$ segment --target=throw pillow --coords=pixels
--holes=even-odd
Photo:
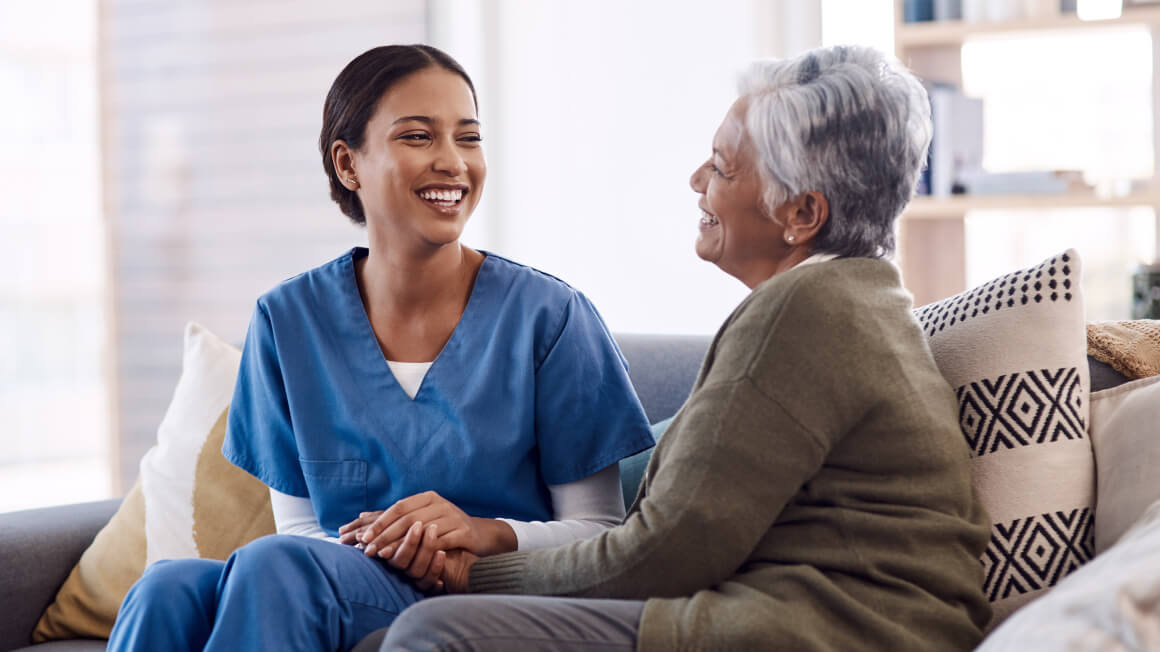
[[[1015,615],[983,641],[977,652],[1027,652],[1160,650],[1160,501],[1151,505],[1121,540],[1082,569],[1065,579],[1046,596]]]
[[[1095,550],[1097,554],[1111,547],[1154,501],[1160,500],[1160,475],[1155,471],[1160,464],[1160,376],[1153,376],[1091,394],[1091,435],[1097,470],[1097,506],[1095,522]]]
[[[1089,386],[1084,315],[1080,285],[1081,261],[1072,249],[1033,267],[1017,271],[915,311],[926,334],[936,363],[958,397],[960,424],[973,455],[972,472],[975,488],[992,520],[992,539],[982,559],[985,595],[993,603],[992,627],[1093,557],[1094,460],[1087,432]]]
[[[161,559],[195,557],[225,559],[234,549],[258,537],[275,532],[267,487],[225,460],[220,453],[225,433],[226,415],[240,361],[240,352],[201,326],[190,323],[185,330],[183,368],[174,396],[158,429],[158,442],[142,459],[139,478],[117,512],[85,552],[38,623],[33,636],[34,642],[68,638],[107,638],[124,596],[148,564]]]

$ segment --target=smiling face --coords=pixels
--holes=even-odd
[[[776,273],[789,250],[783,238],[784,229],[766,213],[761,200],[762,186],[756,163],[754,150],[744,127],[746,101],[742,99],[734,103],[714,137],[712,156],[694,172],[690,180],[691,187],[702,196],[699,202],[702,213],[696,251],[702,259],[713,263],[751,288]]]
[[[357,192],[373,240],[379,233],[390,242],[437,246],[456,242],[479,200],[486,176],[486,166],[481,145],[481,134],[472,91],[460,75],[434,66],[409,75],[392,86],[379,101],[374,114],[366,126],[363,147],[349,152],[349,164],[344,166],[339,142],[333,150],[336,168],[349,167],[352,178],[357,179]]]

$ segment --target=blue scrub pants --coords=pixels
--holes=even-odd
[[[235,551],[227,561],[192,559],[160,561],[150,566],[125,597],[110,637],[107,650],[281,650],[349,650],[371,631],[388,626],[403,609],[425,597],[404,576],[380,560],[369,558],[359,549],[329,541],[289,535],[274,535],[261,538]]]

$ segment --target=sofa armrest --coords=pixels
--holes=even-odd
[[[56,593],[96,534],[109,520],[120,504],[119,498],[105,501],[58,506],[0,514],[0,588],[0,651],[30,645],[31,634],[43,612],[55,597]]]

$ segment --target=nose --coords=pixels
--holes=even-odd
[[[696,192],[700,194],[704,194],[706,185],[705,182],[705,176],[708,166],[708,160],[694,171],[690,178],[690,187]]]
[[[433,169],[453,177],[463,175],[467,170],[467,165],[457,148],[454,142],[442,141],[442,145],[438,147],[432,165]]]

